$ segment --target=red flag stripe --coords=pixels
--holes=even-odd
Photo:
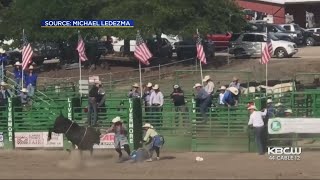
[[[29,43],[25,45],[22,50],[22,69],[25,70],[32,61],[31,60],[33,53],[30,43]]]
[[[83,40],[81,36],[79,34],[78,44],[76,50],[78,51],[79,55],[79,60],[84,61],[88,60],[88,59],[85,53],[85,45]]]
[[[148,48],[146,44],[143,40],[139,32],[137,32],[136,41],[136,45],[134,53],[134,56],[142,63],[146,65],[148,65],[150,64],[148,60],[152,57],[152,55]]]
[[[201,63],[206,64],[207,64],[206,59],[205,53],[203,49],[203,45],[201,44],[202,42],[200,41],[202,41],[199,34],[198,35],[196,47],[197,51],[197,58],[199,59]]]

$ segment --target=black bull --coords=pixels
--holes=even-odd
[[[95,129],[91,127],[84,127],[80,126],[76,123],[66,118],[61,114],[60,116],[56,118],[53,128],[49,128],[48,137],[48,141],[51,140],[51,136],[52,132],[59,134],[65,134],[66,138],[74,145],[78,145],[77,146],[80,151],[86,150],[89,150],[92,156],[93,149],[93,145],[95,144],[99,144],[100,142],[100,131]]]

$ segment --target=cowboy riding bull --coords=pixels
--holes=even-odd
[[[77,123],[66,118],[61,114],[56,119],[53,128],[49,128],[48,137],[48,141],[50,141],[52,132],[59,134],[61,133],[65,135],[68,140],[72,143],[73,147],[77,146],[80,151],[81,154],[83,150],[89,150],[91,155],[92,155],[93,151],[93,148],[94,144],[99,144],[100,142],[100,131],[95,129],[91,127],[83,127],[78,125]]]

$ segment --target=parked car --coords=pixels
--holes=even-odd
[[[316,33],[320,33],[320,28],[309,28],[311,29],[307,29],[307,31]]]
[[[173,49],[171,50],[175,51],[175,45],[174,45],[175,43],[183,40],[183,38],[177,35],[167,35],[162,33],[161,36],[161,38],[165,38],[166,39],[170,42]]]
[[[150,38],[152,39],[146,39],[146,42],[147,46],[152,54],[153,54],[153,57],[158,57],[162,58],[165,57],[172,58],[173,52],[173,48],[170,42],[165,38],[158,38],[160,39],[154,38]]]
[[[226,49],[228,47],[230,39],[231,39],[232,35],[230,32],[225,33],[227,34],[207,34],[207,40],[209,40],[213,41],[215,45],[215,49]]]
[[[175,43],[177,56],[178,59],[181,60],[185,59],[194,58],[197,56],[196,45],[196,41],[193,39],[188,39],[190,40],[186,40]],[[207,59],[213,59],[215,55],[215,45],[212,41],[204,40],[202,42]]]
[[[302,34],[303,40],[303,44],[307,45],[308,46],[312,46],[318,43],[320,43],[320,37],[316,35],[312,32],[307,31],[302,28],[297,24],[291,23],[293,24],[281,24],[279,25],[288,31],[292,32],[296,32],[298,34]]]
[[[276,37],[281,40],[293,42],[298,45],[304,44],[303,43],[303,37],[301,33],[287,31],[287,30],[280,26],[275,24],[263,23],[249,23],[249,27],[248,27],[247,31],[252,32],[264,32],[268,31],[268,33],[272,34]]]
[[[230,46],[229,53],[234,55],[236,58],[243,57],[261,57],[261,54],[262,50],[266,44],[267,38],[266,33],[242,33],[236,40],[232,42],[230,42]],[[296,44],[291,42],[281,40],[276,37],[272,34],[269,34],[270,37],[272,42],[273,50],[273,55],[279,58],[291,57],[298,52],[298,50]]]

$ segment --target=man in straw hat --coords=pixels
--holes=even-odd
[[[142,128],[146,131],[142,142],[140,143],[146,142],[146,145],[148,145],[149,155],[149,159],[145,161],[150,162],[152,161],[153,153],[155,150],[157,155],[156,159],[159,160],[160,160],[160,149],[164,143],[164,138],[156,132],[152,125],[148,123],[147,123],[142,126]]]
[[[148,121],[150,118],[151,107],[152,105],[150,99],[151,95],[153,91],[152,86],[154,85],[150,82],[148,82],[144,90],[143,99],[144,99],[145,107],[145,111],[146,115],[145,113],[146,117],[145,117]]]
[[[34,94],[36,88],[37,80],[37,75],[33,72],[34,68],[32,65],[29,68],[29,73],[27,74],[25,74],[25,86],[28,90],[28,93],[29,97],[32,97]]]
[[[218,103],[220,106],[224,106],[223,98],[226,90],[226,87],[225,86],[221,86],[219,90],[220,92],[219,96]]]
[[[240,87],[239,78],[235,77],[233,77],[233,81],[229,84],[229,87],[234,87],[238,89],[239,91],[240,89]]]
[[[264,129],[264,125],[263,116],[264,118],[267,114],[267,110],[264,110],[264,112],[258,111],[257,112],[257,108],[253,105],[251,105],[251,106],[247,108],[249,110],[250,114],[250,116],[248,124],[249,126],[253,126],[254,130],[255,139],[259,155],[263,155],[265,152],[264,147],[265,147],[264,143],[263,134]]]
[[[214,92],[214,87],[215,87],[213,82],[210,76],[208,75],[206,75],[202,81],[206,83],[205,87],[204,88],[209,95],[212,95]]]
[[[189,122],[187,122],[188,116],[188,111],[186,105],[184,92],[179,85],[177,85],[177,84],[173,86],[173,91],[170,95],[171,98],[174,104],[175,108],[175,122],[177,127],[179,123],[180,122],[180,125],[182,122],[180,121],[179,120],[180,114],[182,115],[183,120],[183,125],[185,125]]]
[[[283,112],[285,113],[285,117],[291,117],[293,112],[292,109],[287,109]]]
[[[30,105],[31,105],[30,102],[31,104],[30,97],[28,95],[28,90],[26,88],[22,88],[20,95],[21,105],[25,108]]]
[[[113,133],[115,134],[114,141],[115,150],[116,150],[119,156],[119,161],[122,161],[122,155],[121,147],[123,147],[129,157],[130,155],[130,148],[128,142],[127,135],[127,131],[123,122],[119,116],[116,116],[112,121],[113,124],[112,125],[110,128],[106,130],[106,133]]]
[[[161,120],[162,116],[161,111],[162,113],[162,109],[164,102],[164,96],[160,90],[159,85],[157,84],[155,84],[153,88],[154,91],[151,94],[150,98],[150,102],[152,106],[153,118],[152,116],[153,121],[156,125],[158,127],[162,126],[162,122]]]
[[[139,88],[140,88],[138,83],[134,83],[132,86],[132,89],[129,91],[128,96],[130,98],[140,98],[141,94],[140,95]]]
[[[88,102],[88,122],[89,126],[95,126],[97,122],[98,110],[98,98],[99,94],[98,93],[100,84],[101,86],[101,81],[94,81],[94,86],[90,89],[89,93]]]
[[[222,102],[223,100],[224,105],[229,107],[233,106],[237,106],[238,102],[237,98],[235,97],[238,96],[239,92],[239,90],[237,88],[233,87],[229,87],[224,94],[223,98]]]
[[[14,71],[15,83],[16,83],[15,85],[16,89],[15,87],[17,93],[18,93],[20,88],[21,88],[22,84],[21,86],[22,72],[22,66],[20,62],[18,60],[15,64],[14,70],[13,73]]]
[[[9,92],[7,88],[8,86],[8,84],[4,82],[1,82],[0,85],[0,106],[1,108],[7,105],[8,101],[8,97],[9,98],[11,97],[11,93]]]
[[[199,109],[204,123],[206,123],[208,120],[208,116],[207,114],[209,105],[210,105],[212,100],[210,95],[206,92],[200,83],[196,83],[193,87],[196,91],[197,93],[195,97],[195,99],[198,103],[199,105]]]

